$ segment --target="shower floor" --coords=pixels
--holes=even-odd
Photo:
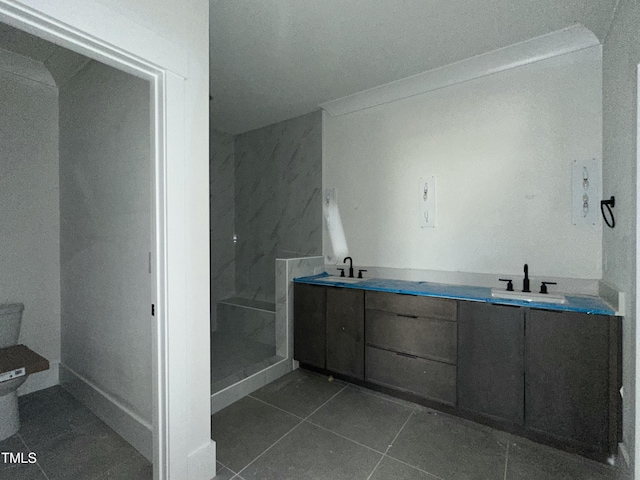
[[[238,334],[215,332],[211,332],[211,394],[215,393],[246,378],[283,359],[283,357],[277,356],[275,346],[265,344]]]

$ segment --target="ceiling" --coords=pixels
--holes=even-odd
[[[0,23],[0,49],[15,53],[43,64],[51,74],[58,88],[67,81],[81,69],[91,60],[84,56],[45,40],[15,28],[6,24]]]
[[[579,23],[590,29],[602,42],[610,27],[617,0],[210,0],[210,61],[211,123],[213,128],[228,133],[237,134],[310,112],[323,103],[542,35]]]

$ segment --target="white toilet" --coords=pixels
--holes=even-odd
[[[0,442],[18,432],[20,426],[17,390],[27,379],[27,375],[23,375],[16,378],[7,379],[0,382]],[[0,349],[17,345],[19,336],[24,305],[20,303],[14,304],[0,305]]]

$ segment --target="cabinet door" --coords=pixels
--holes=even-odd
[[[300,362],[325,369],[326,365],[326,287],[295,283],[294,288],[294,358]]]
[[[609,321],[607,317],[567,312],[555,312],[531,309],[526,322],[526,353],[525,426],[529,429],[551,435],[574,446],[602,451],[607,449],[609,404],[608,388],[609,368]]]
[[[517,424],[522,425],[523,421],[524,395],[524,312],[522,308],[471,302],[459,302],[458,329],[458,407],[465,410]]]
[[[364,379],[364,290],[327,287],[327,315],[326,319],[327,325],[327,365],[326,369],[360,379]]]

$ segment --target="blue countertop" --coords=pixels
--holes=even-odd
[[[483,302],[497,304],[518,306],[549,310],[577,312],[591,314],[607,315],[611,316],[615,315],[615,311],[599,297],[582,295],[565,295],[567,302],[563,304],[555,304],[535,301],[531,302],[522,300],[491,297],[491,288],[460,285],[451,285],[428,282],[385,279],[378,278],[364,279],[356,283],[348,283],[340,281],[326,273],[313,276],[295,278],[293,282],[366,290],[435,297]]]

